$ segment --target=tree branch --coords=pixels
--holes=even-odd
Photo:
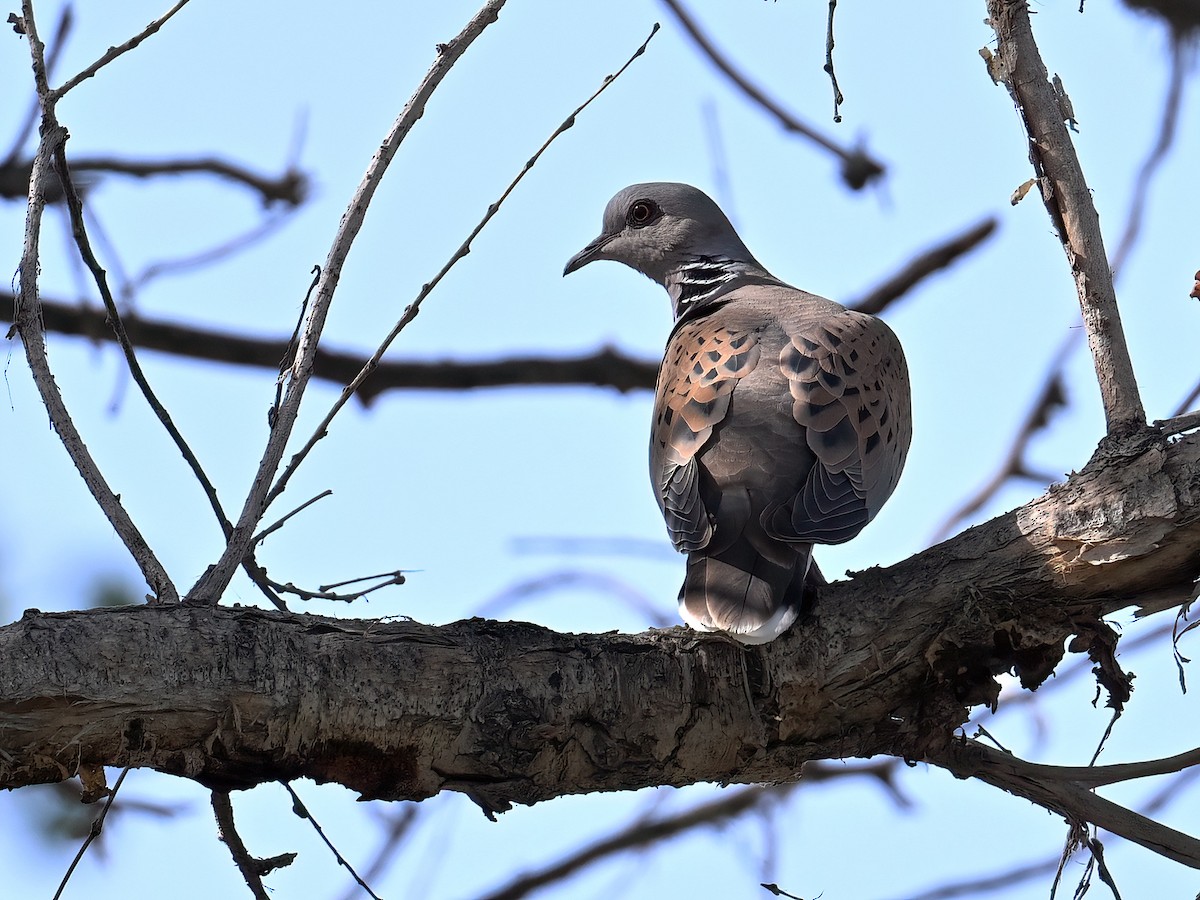
[[[1160,855],[1193,868],[1200,868],[1200,841],[1105,799],[1090,791],[1086,780],[1065,779],[1058,776],[1046,776],[1042,767],[972,741],[948,744],[929,756],[929,761],[945,768],[960,778],[974,777],[1061,814],[1073,825],[1092,824],[1143,846]]]
[[[38,286],[40,230],[45,204],[45,187],[54,156],[68,136],[67,131],[57,121],[48,88],[43,45],[38,37],[31,1],[23,0],[20,28],[27,37],[33,62],[34,77],[42,112],[41,137],[29,180],[29,196],[25,238],[19,272],[19,295],[9,336],[20,334],[33,379],[53,426],[90,492],[129,551],[158,600],[171,603],[178,599],[178,593],[165,569],[101,473],[72,420],[50,370],[44,337]]]
[[[845,149],[786,110],[746,77],[720,52],[678,0],[662,0],[704,55],[740,90],[754,103],[774,117],[786,131],[800,135],[838,157],[842,164],[842,178],[850,188],[858,190],[884,174],[884,166],[860,148]]]
[[[343,784],[368,798],[421,799],[447,789],[465,793],[489,813],[570,793],[682,784],[790,782],[806,761],[881,754],[932,762],[1017,792],[1065,815],[1092,822],[1188,863],[1192,846],[1090,794],[1090,785],[1189,765],[1195,756],[1086,771],[1023,764],[1005,772],[991,755],[968,771],[953,735],[975,705],[997,703],[999,672],[1014,672],[1029,689],[1048,678],[1069,647],[1112,662],[1114,634],[1098,616],[1145,601],[1189,597],[1200,568],[1200,435],[1170,441],[1148,436],[1136,450],[1109,447],[1067,482],[1027,505],[887,569],[873,569],[824,588],[800,626],[774,643],[754,649],[680,629],[633,635],[569,635],[526,624],[475,619],[435,628],[412,622],[354,621],[244,609],[151,606],[53,614],[33,612],[0,631],[0,720],[6,754],[0,755],[0,788],[64,779],[82,765],[147,766],[223,790],[300,777]],[[178,676],[165,695],[160,672]],[[213,646],[238,647],[235,653],[212,655]]]
[[[320,439],[324,438],[333,419],[365,381],[369,378],[387,350],[405,327],[415,319],[424,300],[458,262],[470,253],[472,244],[524,178],[557,138],[573,126],[577,117],[593,102],[642,55],[659,29],[659,25],[655,22],[648,37],[615,73],[605,78],[599,88],[569,114],[532,155],[494,203],[490,204],[485,213],[463,242],[430,281],[423,285],[415,298],[405,309],[397,322],[362,368],[348,384],[307,441],[292,457],[266,497],[268,505],[284,490],[299,465]]]
[[[659,361],[638,359],[606,347],[594,353],[570,357],[516,357],[477,361],[445,360],[429,362],[378,361],[369,379],[359,383],[353,395],[368,404],[388,389],[458,390],[510,386],[584,385],[614,388],[622,392],[654,388]],[[122,319],[127,333],[136,347],[204,360],[277,369],[289,350],[286,338],[257,338],[126,314]],[[948,266],[978,246],[994,232],[995,220],[990,218],[919,253],[895,273],[847,305],[876,315],[926,278]],[[48,331],[106,341],[115,340],[103,311],[73,303],[41,300],[43,323]],[[367,362],[362,356],[318,346],[313,363],[313,377],[345,385],[353,381]],[[15,314],[15,296],[0,289],[0,321],[12,321]]]
[[[58,900],[88,848],[101,835],[103,828],[103,824],[129,771],[129,767],[125,767],[118,777],[111,790],[107,790],[107,797],[105,803],[96,819],[91,823],[88,833],[83,843],[69,866],[52,900]]]
[[[540,870],[521,875],[503,887],[487,894],[484,900],[520,900],[541,888],[562,880],[604,858],[638,847],[648,846],[705,825],[721,825],[753,809],[768,788],[754,786],[741,789],[675,814],[635,823],[632,827],[620,830],[615,834],[578,849],[558,862]]]
[[[213,604],[218,602],[237,568],[247,556],[253,536],[268,505],[273,482],[295,424],[305,390],[310,379],[318,342],[347,256],[364,220],[368,206],[387,168],[402,142],[423,114],[430,97],[456,62],[488,25],[496,21],[506,0],[489,0],[472,18],[458,35],[448,43],[439,45],[437,58],[398,117],[369,164],[367,171],[353,195],[341,222],[320,275],[300,332],[295,358],[290,367],[288,386],[282,401],[276,408],[269,438],[237,522],[221,556],[201,577],[184,598],[192,603]]]
[[[93,76],[103,67],[125,53],[137,47],[146,39],[155,33],[186,4],[189,0],[180,0],[162,16],[148,24],[142,31],[119,46],[111,47],[96,61],[71,78],[60,87],[53,90],[50,95],[51,102],[56,102],[80,83]]]
[[[227,847],[235,864],[256,900],[271,900],[262,882],[263,871],[262,860],[257,859],[250,854],[237,830],[230,796],[228,791],[212,790],[211,795],[211,803],[219,830],[219,838]]]
[[[1075,283],[1102,396],[1109,434],[1145,424],[1145,416],[1123,331],[1099,220],[1082,168],[1066,128],[1058,94],[1050,82],[1032,33],[1027,0],[987,0],[988,14],[998,42],[997,53],[988,66],[994,78],[1004,83],[1020,112],[1029,138],[1029,152],[1043,201],[1062,242]]]
[[[847,303],[848,307],[875,315],[879,314],[889,305],[911,290],[924,279],[957,261],[961,257],[973,250],[991,236],[998,224],[994,217],[988,217],[970,228],[916,255],[900,270],[858,299]]]
[[[608,347],[593,353],[569,357],[512,357],[478,361],[442,360],[425,362],[381,360],[370,378],[358,386],[355,396],[368,405],[387,389],[462,390],[511,386],[574,385],[610,387],[622,392],[654,388],[659,362],[635,358]],[[122,318],[131,341],[139,348],[214,362],[258,367],[277,371],[288,350],[287,338],[258,338],[127,314]],[[41,302],[43,322],[48,331],[103,341],[115,341],[103,310],[62,302]],[[366,360],[363,355],[319,347],[314,357],[313,377],[345,386],[361,370]],[[0,320],[13,321],[15,296],[0,290]]]

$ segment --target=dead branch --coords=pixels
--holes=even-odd
[[[488,896],[489,900],[516,900],[546,886],[565,880],[591,865],[627,851],[653,846],[664,840],[708,826],[719,826],[744,814],[758,810],[771,800],[780,801],[794,790],[811,784],[864,776],[877,779],[901,806],[909,806],[908,800],[897,792],[893,777],[899,761],[885,760],[854,766],[814,763],[806,764],[801,781],[766,788],[756,787],[736,791],[671,815],[637,820],[607,837],[575,850],[558,861],[535,872],[521,875]]]
[[[92,822],[87,835],[83,843],[70,864],[52,900],[59,900],[66,886],[90,845],[101,835],[104,822],[129,771],[130,767],[126,766],[121,772],[111,790],[106,790],[107,798],[104,805],[96,819]]]
[[[192,160],[178,159],[151,161],[137,161],[126,159],[93,157],[77,159],[73,165],[77,172],[107,172],[139,178],[148,178],[167,175],[210,174],[247,187],[260,194],[264,206],[277,202],[292,206],[299,206],[307,195],[310,180],[304,173],[294,168],[289,168],[279,176],[267,176],[256,173],[243,166],[213,157],[206,157]]]
[[[262,877],[269,869],[264,870],[264,860],[257,859],[250,854],[237,830],[229,791],[212,790],[211,795],[211,803],[219,830],[219,838],[227,847],[235,864],[251,892],[257,900],[271,900],[262,881]]]
[[[1190,57],[1191,42],[1176,34],[1173,40],[1168,86],[1158,134],[1154,144],[1139,170],[1136,177],[1126,224],[1113,255],[1110,267],[1115,280],[1119,275],[1140,234],[1143,217],[1148,200],[1151,182],[1168,155],[1176,134],[1183,93],[1184,83]]]
[[[8,193],[8,174],[20,156],[23,148],[38,122],[39,105],[35,97],[28,105],[25,117],[18,128],[10,150],[0,165],[0,197],[25,200],[28,193],[28,173],[32,163],[26,164],[25,168],[26,172],[24,179],[17,182],[12,191]],[[68,4],[60,10],[59,16],[46,58],[46,68],[48,75],[56,70],[57,62],[65,45],[73,24],[73,11]],[[20,28],[14,24],[14,30],[20,33]],[[9,22],[15,17],[9,16]]]
[[[54,157],[68,136],[66,130],[58,123],[48,87],[43,43],[39,40],[31,0],[23,0],[20,28],[27,37],[33,62],[34,78],[42,114],[39,145],[29,179],[29,207],[19,276],[20,288],[10,336],[15,332],[20,335],[33,378],[55,430],[92,495],[127,548],[159,601],[172,602],[178,599],[177,590],[157,557],[103,476],[74,425],[50,369],[45,345],[38,290],[39,246],[41,223],[45,206],[45,188]]]
[[[375,857],[368,867],[363,877],[368,883],[381,881],[383,875],[388,867],[397,857],[397,851],[415,825],[421,807],[414,803],[406,803],[399,808],[388,812],[384,817],[386,837],[376,852]],[[342,900],[358,900],[358,889],[352,889],[343,895]]]
[[[56,102],[81,82],[93,76],[103,67],[139,45],[146,39],[154,34],[188,2],[188,0],[179,0],[176,4],[161,17],[151,22],[139,33],[120,45],[110,48],[96,61],[65,82],[62,86],[52,90],[49,98],[52,103]]]
[[[133,344],[125,330],[116,302],[108,285],[107,274],[93,252],[84,221],[82,200],[74,185],[64,146],[60,143],[54,154],[55,169],[59,177],[70,218],[72,234],[81,258],[92,276],[105,307],[107,321],[125,358],[128,370],[150,408],[185,460],[205,495],[226,539],[231,535],[232,527],[218,498],[215,487],[171,416],[150,385],[137,358]],[[182,0],[162,21],[181,7],[186,0]]]
[[[1091,785],[1085,777],[1070,778],[1049,772],[1061,768],[1040,766],[987,747],[975,741],[948,743],[926,758],[961,778],[973,777],[1058,813],[1074,826],[1092,824],[1145,847],[1160,855],[1193,868],[1200,868],[1200,841],[1105,799],[1089,790]],[[1090,768],[1081,766],[1076,772],[1086,773]]]
[[[659,29],[659,25],[655,23],[649,35],[617,72],[605,78],[599,88],[572,112],[550,135],[528,160],[468,235],[464,241],[431,280],[424,285],[359,373],[350,381],[307,441],[293,456],[270,490],[266,500],[268,504],[283,492],[298,466],[317,443],[324,438],[333,419],[355,393],[359,386],[369,378],[384,354],[405,327],[415,319],[424,300],[458,262],[469,254],[472,244],[524,178],[558,137],[574,126],[577,116],[589,106],[641,56]]]
[[[1054,874],[1059,867],[1060,857],[1056,855],[1050,858],[1017,866],[1002,872],[950,882],[915,894],[911,893],[904,895],[904,900],[948,900],[959,897],[970,897],[1015,886],[1034,879]]]
[[[949,266],[974,249],[991,236],[998,224],[994,217],[989,217],[956,236],[950,238],[914,256],[903,268],[858,299],[845,304],[851,308],[876,315],[932,274]]]
[[[622,392],[653,389],[659,362],[632,357],[610,347],[593,353],[567,357],[521,356],[478,361],[442,360],[425,362],[380,360],[371,377],[357,388],[355,396],[367,404],[386,391],[396,389],[421,390],[466,390],[513,386],[554,386],[581,385],[612,388]],[[129,314],[122,317],[131,341],[139,348],[207,361],[277,370],[289,347],[287,338],[258,338]],[[46,330],[101,341],[115,341],[103,310],[42,299],[42,314]],[[319,347],[314,358],[313,377],[345,386],[360,372],[366,361],[364,355]],[[0,289],[0,321],[13,321],[16,297]]]
[[[1049,80],[1032,32],[1027,0],[987,0],[988,15],[999,45],[989,71],[1004,83],[1021,114],[1029,139],[1029,154],[1046,209],[1062,243],[1072,273],[1100,387],[1109,434],[1145,424],[1145,415],[1124,336],[1098,215],[1066,126],[1056,91]]]
[[[299,817],[308,821],[323,842],[334,856],[339,865],[347,869],[357,884],[374,900],[381,900],[365,880],[357,873],[353,867],[336,848],[291,785],[285,782],[283,785],[293,801],[293,813]]]
[[[284,398],[276,409],[268,442],[235,527],[220,558],[209,567],[188,593],[186,599],[192,603],[213,604],[218,602],[234,573],[249,552],[253,536],[270,502],[273,481],[293,430],[305,390],[310,379],[317,347],[341,272],[351,246],[361,227],[371,200],[400,144],[423,114],[428,101],[449,70],[487,26],[496,21],[505,0],[489,0],[454,39],[438,46],[437,58],[376,152],[342,219],[316,287],[313,302],[308,306]]]
[[[1075,820],[1091,822],[1187,864],[1200,863],[1191,840],[1091,794],[1094,784],[1178,769],[1195,761],[1196,751],[1161,762],[1079,769],[1042,766],[979,750],[952,737],[973,706],[997,702],[996,673],[1013,671],[1029,689],[1048,678],[1069,646],[1112,664],[1115,634],[1098,617],[1154,596],[1186,600],[1200,571],[1200,435],[1168,441],[1148,434],[1137,450],[1107,448],[1081,472],[1039,499],[888,569],[874,569],[824,588],[801,627],[761,649],[677,629],[636,635],[565,635],[532,625],[472,620],[436,628],[411,622],[354,621],[253,610],[163,605],[54,614],[31,613],[0,631],[0,713],[7,756],[0,756],[0,788],[63,779],[81,765],[142,765],[225,789],[300,777],[342,783],[368,798],[419,799],[448,789],[466,793],[489,812],[568,793],[696,783],[788,783],[808,760],[880,755],[932,762],[1010,790]],[[177,672],[177,682],[165,696],[159,672]]]
[[[754,84],[722,54],[678,0],[662,0],[704,55],[740,90],[753,102],[774,117],[786,131],[797,134],[825,149],[841,161],[843,181],[857,191],[885,173],[885,167],[860,148],[848,149],[842,147],[796,117]]]
[[[472,362],[449,360],[430,362],[377,361],[370,377],[358,384],[354,395],[367,404],[388,389],[460,390],[506,386],[579,385],[610,387],[622,392],[654,388],[659,362],[634,358],[609,347],[590,354],[563,358],[524,357]],[[136,347],[210,361],[277,369],[289,351],[287,339],[257,338],[127,314],[123,318],[126,332]],[[989,219],[918,254],[891,276],[848,305],[876,314],[924,280],[981,244],[994,230],[995,220]],[[115,340],[103,311],[72,303],[42,300],[42,314],[46,330],[98,340]],[[313,377],[346,385],[368,365],[362,356],[318,347],[313,360]],[[15,314],[15,296],[0,289],[0,320],[12,321]]]
[[[833,120],[836,124],[841,122],[840,106],[845,100],[838,84],[833,59],[833,51],[835,46],[834,33],[834,22],[837,0],[829,0],[829,6],[827,18],[826,43],[826,60],[824,66],[824,70],[829,76],[833,93]]]
[[[486,895],[486,900],[520,900],[542,887],[561,881],[592,864],[619,853],[635,848],[648,846],[706,825],[721,825],[755,808],[765,791],[781,788],[750,787],[731,792],[726,796],[697,805],[681,813],[634,824],[609,837],[577,850],[557,863],[538,871],[519,876],[506,886]]]
[[[1063,372],[1066,360],[1079,339],[1075,333],[1068,333],[1061,342],[1047,370],[1041,386],[999,465],[985,483],[944,519],[932,538],[934,543],[944,540],[963,522],[981,510],[1011,478],[1025,477],[1041,480],[1043,486],[1054,479],[1031,471],[1025,459],[1032,439],[1047,427],[1054,412],[1067,403]]]

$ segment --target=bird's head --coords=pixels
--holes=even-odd
[[[686,263],[699,257],[720,257],[758,266],[725,215],[713,200],[697,188],[681,183],[659,182],[632,185],[618,192],[606,206],[601,234],[568,261],[564,269],[564,276],[596,260],[612,260],[623,263],[665,286],[668,275]]]

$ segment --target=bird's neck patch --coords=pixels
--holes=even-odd
[[[665,285],[673,302],[675,318],[679,318],[692,309],[704,305],[717,297],[733,281],[748,271],[748,265],[721,256],[699,256],[686,261],[666,276]]]

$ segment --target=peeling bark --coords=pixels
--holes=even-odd
[[[367,798],[420,799],[448,789],[467,793],[489,813],[566,794],[702,782],[781,782],[797,779],[806,760],[889,754],[910,759],[939,758],[973,705],[997,702],[996,673],[1013,670],[1033,690],[1049,676],[1066,651],[1085,651],[1110,666],[1115,635],[1102,621],[1103,614],[1136,604],[1154,612],[1186,601],[1200,572],[1200,436],[1168,441],[1149,428],[1122,442],[1107,441],[1086,468],[1040,498],[887,569],[871,569],[827,587],[791,634],[759,649],[678,628],[635,635],[564,635],[534,625],[473,619],[442,626],[329,618],[234,607],[164,605],[50,614],[32,611],[0,631],[0,788],[57,781],[96,765],[150,767],[224,790],[301,777],[342,784]]]

